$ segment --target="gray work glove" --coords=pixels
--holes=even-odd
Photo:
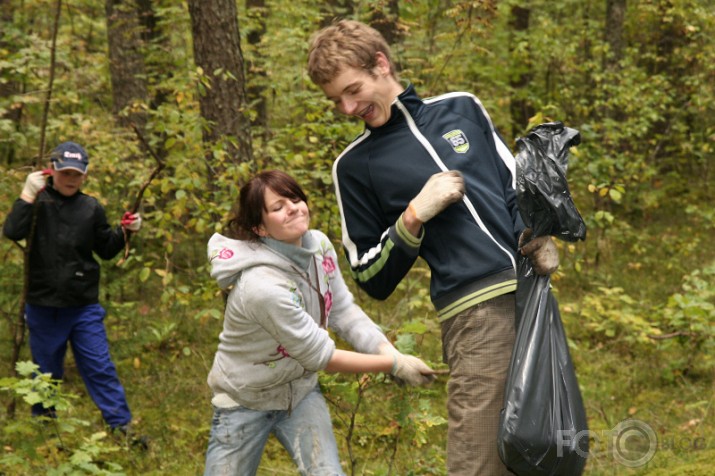
[[[20,197],[23,200],[29,203],[33,203],[35,200],[38,193],[45,187],[48,174],[47,170],[31,172],[27,177],[22,191]]]
[[[421,360],[418,358],[410,355],[402,354],[389,343],[380,344],[379,353],[383,355],[391,355],[393,358],[393,367],[391,373],[399,382],[405,382],[413,386],[420,386],[429,384],[435,380],[434,371]]]
[[[460,171],[449,171],[435,174],[431,176],[417,196],[413,198],[409,205],[417,219],[421,222],[425,223],[441,212],[448,206],[462,199],[465,192],[464,180]]]
[[[519,245],[522,255],[527,256],[531,262],[535,272],[540,275],[549,275],[556,271],[559,265],[559,257],[557,248],[550,236],[540,236],[531,240],[532,232],[531,228],[526,228],[522,233],[519,239]]]

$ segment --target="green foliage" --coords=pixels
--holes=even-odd
[[[715,280],[715,262],[702,269],[697,269],[684,277],[681,291],[670,296],[667,301],[660,309],[661,337],[668,337],[660,344],[663,351],[674,356],[667,364],[664,374],[670,381],[677,376],[690,374],[695,377],[711,375],[715,364],[715,291],[712,285]]]
[[[712,383],[704,380],[693,381],[680,376],[668,385],[660,385],[661,377],[660,361],[664,358],[659,351],[643,352],[630,356],[612,352],[605,352],[601,349],[581,347],[577,353],[572,351],[589,420],[589,429],[592,434],[589,457],[585,474],[600,476],[619,474],[653,474],[666,475],[707,474],[704,463],[713,456],[712,440],[713,430],[708,418],[712,402]],[[618,423],[630,418],[646,422],[656,432],[657,448],[652,460],[642,467],[628,468],[620,464],[614,457],[614,447],[617,443],[608,436]]]
[[[38,373],[38,366],[31,362],[18,362],[16,370],[21,379],[13,378],[4,379],[1,381],[3,390],[13,392],[29,405],[41,404],[46,409],[54,408],[58,411],[66,411],[70,406],[69,399],[73,396],[61,394],[61,382],[52,379],[50,374],[42,374]]]
[[[710,374],[715,366],[713,355],[713,343],[715,339],[715,295],[712,284],[715,273],[715,266],[711,264],[704,268],[695,270],[684,277],[681,291],[674,293],[662,302],[649,303],[628,295],[623,288],[599,286],[596,292],[588,292],[578,303],[568,304],[569,312],[573,312],[581,325],[570,336],[578,340],[584,340],[591,345],[607,346],[621,354],[635,355],[657,351],[663,356],[664,362],[662,377],[671,383],[677,376],[690,375],[695,378]]]
[[[407,474],[410,468],[419,467],[423,470],[415,474],[441,474],[444,458],[444,448],[431,444],[432,436],[445,430],[446,422],[443,408],[435,407],[435,401],[442,390],[421,389],[399,386],[383,377],[366,375],[354,377],[332,374],[321,377],[321,386],[332,407],[336,435],[340,443],[344,445],[349,456],[349,474],[365,474],[368,469],[375,474]],[[414,455],[415,448],[419,448],[420,456]],[[412,453],[413,458],[403,459]],[[420,463],[415,466],[415,458]]]
[[[705,0],[629,1],[623,31],[624,48],[618,59],[603,35],[606,1],[399,2],[399,42],[392,46],[404,80],[412,81],[424,96],[465,89],[478,95],[509,145],[531,126],[557,119],[581,131],[582,145],[571,150],[568,184],[589,229],[586,243],[560,244],[562,266],[553,279],[593,429],[609,429],[631,413],[656,425],[660,436],[712,439],[713,243],[712,161],[715,134],[715,22],[711,2]],[[101,303],[105,306],[113,355],[137,420],[158,442],[159,449],[140,458],[101,435],[103,427],[90,398],[77,398],[39,376],[1,381],[7,397],[41,399],[63,409],[51,423],[55,437],[27,419],[0,414],[6,445],[2,470],[14,474],[195,474],[201,472],[211,413],[205,380],[221,328],[223,299],[209,273],[204,249],[211,234],[220,231],[244,181],[256,170],[281,167],[295,176],[308,192],[314,226],[326,232],[340,250],[340,218],[332,188],[332,161],[363,128],[359,121],[339,117],[304,72],[307,39],[316,28],[329,2],[270,0],[266,2],[266,32],[258,45],[247,45],[246,35],[258,18],[247,19],[244,2],[238,2],[244,58],[252,62],[247,87],[259,87],[269,113],[266,128],[252,130],[255,161],[237,163],[225,144],[203,144],[198,94],[208,85],[193,62],[191,27],[185,4],[168,0],[153,1],[160,36],[142,44],[150,96],[136,108],[146,111],[147,124],[140,130],[149,147],[166,163],[164,169],[146,190],[141,208],[145,227],[132,240],[129,258],[102,263]],[[3,220],[32,165],[44,166],[48,152],[58,141],[73,139],[87,146],[91,167],[85,190],[103,203],[114,225],[157,164],[134,130],[119,125],[112,113],[103,4],[82,0],[64,1],[57,44],[57,62],[44,150],[40,150],[41,127],[49,78],[52,1],[8,2],[13,16],[0,19],[0,220]],[[349,475],[444,474],[446,378],[421,391],[400,387],[383,377],[323,375],[320,380],[331,403],[341,455]],[[429,268],[421,260],[385,302],[372,300],[350,281],[348,284],[361,305],[403,352],[417,353],[435,368],[441,365],[440,327],[429,299]],[[9,363],[12,336],[21,315],[22,253],[10,240],[0,240],[0,354]],[[713,452],[664,447],[644,471],[649,474],[701,474]],[[285,451],[274,442],[267,448],[261,470],[265,474],[291,473],[294,469]],[[614,474],[625,469],[598,452],[589,460],[587,474]],[[368,20],[375,9],[385,9],[384,0],[356,2],[353,17]],[[511,10],[516,6],[530,7],[529,28],[515,32]],[[510,113],[515,100],[526,101],[535,112],[526,125]],[[70,358],[65,389],[82,393]],[[61,428],[62,449],[57,448],[55,425]]]
[[[633,344],[652,344],[650,337],[655,331],[655,324],[647,320],[648,313],[644,312],[643,303],[627,295],[622,288],[615,288],[599,287],[592,293],[585,295],[579,306],[578,319],[584,324],[584,333],[602,341],[614,341],[627,345],[629,349]]]
[[[71,401],[79,397],[63,391],[61,382],[51,379],[51,375],[38,373],[38,366],[31,362],[18,362],[16,370],[20,378],[0,378],[0,390],[11,393],[30,406],[40,404],[46,409],[54,409],[54,417],[47,416],[18,419],[3,427],[4,437],[17,441],[15,447],[5,445],[5,452],[0,459],[0,468],[10,474],[37,474],[42,471],[49,476],[72,475],[90,475],[116,476],[125,475],[120,464],[102,461],[120,449],[116,444],[107,440],[107,434],[103,432],[92,433],[89,437],[82,436],[82,428],[89,426],[89,422],[68,416],[73,408]]]

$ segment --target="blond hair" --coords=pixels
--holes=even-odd
[[[311,38],[308,56],[308,73],[312,81],[317,85],[321,86],[329,83],[346,68],[351,67],[364,70],[374,77],[376,64],[376,54],[379,52],[385,55],[389,63],[392,76],[397,80],[397,76],[391,56],[390,48],[383,36],[375,29],[363,23],[352,20],[341,20],[316,32]]]

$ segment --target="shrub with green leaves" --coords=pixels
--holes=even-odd
[[[692,373],[706,375],[715,367],[715,291],[715,262],[701,269],[695,270],[684,277],[681,291],[671,295],[660,309],[660,348],[672,354],[672,358],[667,360],[667,365],[673,374],[680,375]]]
[[[0,378],[0,390],[8,392],[30,406],[39,404],[48,409],[54,409],[53,416],[31,417],[27,411],[28,416],[6,422],[3,429],[4,437],[10,437],[16,442],[14,447],[6,444],[4,453],[0,460],[0,474],[46,474],[50,476],[90,474],[94,475],[115,476],[124,475],[121,465],[109,461],[109,454],[119,451],[120,447],[109,439],[107,433],[103,431],[86,436],[81,429],[90,425],[87,421],[69,416],[72,412],[72,400],[78,397],[63,391],[61,381],[52,379],[50,374],[39,373],[39,367],[32,362],[22,361],[17,364],[16,369],[19,377]]]

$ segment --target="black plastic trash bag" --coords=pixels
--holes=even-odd
[[[518,261],[517,314],[517,333],[508,373],[497,444],[500,456],[505,465],[519,476],[544,475],[578,476],[583,473],[588,453],[588,432],[585,410],[569,351],[557,303],[550,290],[550,277],[536,275],[528,258],[520,256]],[[520,212],[525,223],[534,230],[533,237],[550,234],[569,241],[585,238],[585,225],[571,199],[565,178],[568,147],[578,143],[578,131],[564,127],[560,122],[540,125],[518,142],[517,167],[517,193]]]
[[[540,124],[532,129],[526,137],[517,140],[518,150],[516,158],[517,173],[516,182],[518,207],[522,218],[527,227],[532,228],[534,237],[549,235],[571,242],[586,239],[586,226],[575,205],[570,194],[566,178],[569,148],[580,143],[580,135],[577,130],[565,127],[559,122]]]

